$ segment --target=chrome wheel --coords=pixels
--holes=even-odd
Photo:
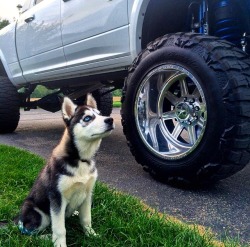
[[[187,70],[180,66],[174,65],[162,65],[152,70],[143,80],[136,95],[135,109],[136,125],[140,135],[144,143],[150,151],[156,155],[165,159],[180,159],[191,153],[197,146],[200,142],[204,133],[206,126],[207,116],[206,103],[203,91],[197,79]]]

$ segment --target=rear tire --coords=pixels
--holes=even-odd
[[[243,169],[250,160],[250,60],[246,54],[229,42],[220,40],[218,38],[196,34],[179,33],[166,35],[150,43],[144,51],[140,53],[131,66],[123,91],[122,120],[123,127],[131,152],[142,166],[154,176],[166,182],[209,183],[228,177]]]
[[[0,133],[10,133],[14,131],[17,127],[19,121],[20,115],[19,109],[20,107],[20,102],[18,93],[16,88],[15,88],[7,77],[1,77],[0,75]]]
[[[94,91],[92,94],[95,99],[97,103],[97,108],[99,109],[103,116],[110,116],[111,112],[112,114],[113,104],[113,100],[112,93],[107,91],[111,90],[108,88],[101,88],[101,89]]]

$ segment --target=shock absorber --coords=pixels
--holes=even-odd
[[[205,34],[209,34],[208,15],[208,5],[207,0],[191,0],[188,7],[188,19],[187,23],[190,23],[191,21],[191,32],[197,32]]]
[[[240,10],[239,1],[237,0],[214,0],[213,3],[211,13],[213,13],[213,34],[218,37],[225,39],[240,46],[242,36],[244,32],[242,22],[242,13]]]
[[[201,23],[199,31],[200,33],[209,34],[208,17],[208,5],[206,0],[202,0],[200,6],[199,14],[199,18]]]

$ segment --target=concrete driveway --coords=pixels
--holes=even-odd
[[[230,237],[239,237],[245,243],[250,241],[250,166],[246,167],[243,171],[210,187],[194,190],[185,190],[172,187],[158,182],[152,179],[147,173],[143,171],[140,165],[136,163],[127,146],[120,122],[119,109],[114,109],[112,114],[115,120],[116,128],[112,135],[103,140],[100,151],[97,156],[97,164],[100,180],[119,190],[136,196],[149,205],[186,222],[203,225],[211,228],[220,237],[226,235]],[[0,143],[20,147],[48,158],[52,150],[58,142],[62,134],[64,128],[60,113],[48,113],[40,109],[27,112],[21,112],[21,118],[19,126],[14,134],[0,135]]]

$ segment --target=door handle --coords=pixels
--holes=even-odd
[[[35,16],[33,15],[29,17],[24,20],[27,24],[28,23],[34,20],[35,18]]]
[[[71,1],[69,0],[62,0],[65,2]]]

